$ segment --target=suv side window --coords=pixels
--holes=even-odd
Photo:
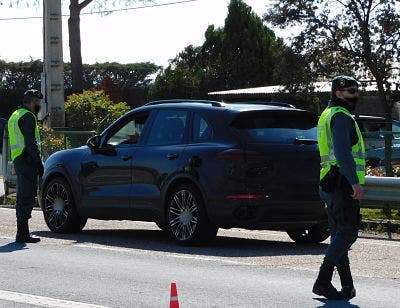
[[[140,113],[135,115],[128,120],[128,122],[125,122],[120,126],[116,130],[108,139],[107,144],[111,145],[132,144],[137,144],[141,135],[146,122],[149,116],[149,112]]]
[[[194,114],[193,123],[193,141],[198,142],[202,142],[207,141],[212,139],[213,133],[213,132],[212,128],[205,118],[197,114]]]
[[[171,145],[178,144],[182,143],[186,126],[187,120],[187,111],[179,110],[160,110],[157,115],[152,127],[147,141],[147,145]]]

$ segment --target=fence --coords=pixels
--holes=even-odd
[[[73,148],[79,147],[86,144],[87,139],[88,139],[96,134],[96,131],[80,131],[62,130],[58,130],[60,131],[56,131],[56,133],[64,136],[64,146],[66,149],[68,144]]]

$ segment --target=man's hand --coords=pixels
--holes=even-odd
[[[361,200],[362,199],[364,195],[364,191],[362,186],[359,184],[355,184],[353,185],[352,186],[353,192],[354,192],[352,196],[353,198],[357,200]]]

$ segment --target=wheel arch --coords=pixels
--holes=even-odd
[[[183,175],[175,177],[171,179],[162,192],[162,202],[161,206],[162,210],[162,219],[165,220],[167,201],[169,195],[177,186],[185,184],[189,184],[192,185],[199,191],[204,203],[204,207],[206,211],[206,212],[208,216],[207,209],[207,198],[204,190],[198,181],[194,177],[187,175],[181,176]]]
[[[70,176],[69,176],[67,171],[64,166],[58,166],[55,168],[51,169],[49,173],[41,184],[41,192],[40,205],[43,211],[43,203],[41,199],[42,199],[44,191],[45,186],[51,181],[56,178],[59,177],[63,178],[68,184],[71,190],[73,200],[74,200],[77,210],[79,210],[79,204],[77,201],[77,195],[76,188],[71,181]]]

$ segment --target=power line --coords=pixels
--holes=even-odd
[[[198,1],[200,0],[184,0],[180,1],[166,3],[149,5],[145,5],[136,7],[125,8],[110,10],[99,11],[93,12],[82,13],[79,15],[84,15],[105,14],[109,14],[115,12],[143,9],[150,8],[166,6],[181,4]],[[44,17],[40,16],[33,16],[29,17],[18,17],[4,18],[0,18],[0,21],[21,20],[37,19],[41,19]],[[60,15],[63,17],[69,17],[69,13],[68,15]]]

